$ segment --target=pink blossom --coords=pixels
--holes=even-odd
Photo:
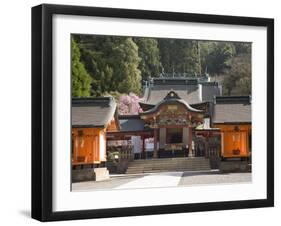
[[[119,107],[118,105],[119,114],[129,114],[133,115],[142,112],[142,110],[139,104],[139,103],[142,99],[137,96],[137,95],[133,93],[129,93],[129,95],[124,95],[120,96],[119,101]]]

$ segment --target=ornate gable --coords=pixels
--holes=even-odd
[[[181,99],[175,91],[171,90],[166,96],[164,99],[164,100],[175,99]]]

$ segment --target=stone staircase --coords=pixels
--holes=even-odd
[[[183,157],[179,158],[167,158],[151,159],[147,159],[135,160],[129,163],[126,173],[127,174],[153,173],[159,172],[176,171],[198,171],[209,170],[211,169],[209,160],[204,157],[200,157],[190,158]]]

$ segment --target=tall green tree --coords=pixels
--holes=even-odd
[[[209,54],[213,52],[215,44],[213,43],[215,42],[207,41],[198,41],[199,50],[200,59],[201,73],[207,73],[208,71],[208,63],[207,59]]]
[[[138,48],[138,54],[141,59],[138,67],[141,72],[142,80],[146,80],[150,77],[157,77],[160,75],[161,65],[160,58],[160,54],[158,46],[158,42],[156,39],[152,38],[133,38],[133,41],[137,44]]]
[[[231,68],[229,69],[224,77],[223,86],[223,91],[225,95],[250,95],[251,93],[251,58],[249,54],[240,54],[232,59],[231,64]]]
[[[234,42],[233,45],[235,46],[236,54],[236,55],[243,54],[250,54],[251,52],[251,43],[238,42]]]
[[[106,36],[84,36],[79,35],[75,38],[79,41],[79,45],[81,49],[81,60],[85,63],[87,71],[88,71],[92,78],[92,90],[93,96],[99,96],[111,92],[128,93],[130,92],[141,93],[141,73],[138,68],[140,60],[141,60],[138,55],[138,47],[132,39],[128,37]]]
[[[112,53],[110,59],[110,65],[113,69],[113,74],[112,81],[116,86],[116,91],[121,93],[125,93],[134,92],[138,94],[141,92],[141,73],[138,68],[140,60],[141,60],[138,55],[138,47],[134,41],[130,38],[125,38],[124,40],[120,40],[114,45],[112,49]]]
[[[81,63],[80,58],[80,52],[79,48],[74,40],[72,38],[71,42],[72,50],[72,60],[71,64],[72,68],[71,67],[72,77],[72,97],[86,97],[90,96],[91,84],[92,79],[86,70],[83,63]]]
[[[112,42],[111,37],[105,36],[97,36],[79,35],[75,35],[75,38],[78,42],[81,49],[81,58],[82,62],[84,62],[86,69],[92,78],[92,96],[100,96],[106,93],[115,89],[112,82],[111,82],[113,74],[113,70],[108,64],[108,59],[110,55],[112,47]]]
[[[190,40],[172,39],[159,39],[159,46],[160,50],[161,62],[164,68],[165,72],[186,73],[192,75],[196,75],[200,74],[201,69],[200,67],[200,63],[198,47],[198,42]]]
[[[205,61],[206,61],[207,72],[212,76],[222,74],[225,69],[229,69],[230,67],[232,57],[235,55],[235,48],[233,44],[232,43],[224,42],[213,42],[209,48],[211,48],[209,53],[206,57]]]
[[[77,43],[76,47],[80,55],[75,62],[79,61],[82,65],[76,64],[74,71],[82,71],[82,73],[76,73],[73,85],[76,96],[80,96],[91,95],[96,96],[105,95],[112,93],[119,95],[132,92],[140,95],[141,89],[141,80],[146,80],[150,77],[157,77],[163,69],[167,73],[185,73],[189,76],[195,76],[206,72],[213,76],[219,75],[218,79],[224,83],[224,93],[239,94],[239,92],[245,94],[249,93],[251,89],[251,74],[250,70],[251,48],[251,43],[233,42],[199,41],[179,39],[146,38],[93,35],[74,35],[73,38]],[[86,75],[84,80],[79,77],[86,73],[91,76],[90,95],[89,92],[89,82]]]

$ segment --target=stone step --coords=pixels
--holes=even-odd
[[[167,170],[145,170],[139,173],[152,173],[163,172],[167,172]],[[184,170],[172,170],[175,172],[180,171],[178,172],[185,171],[206,171],[210,169],[186,169]]]
[[[199,163],[180,164],[149,164],[137,165],[131,164],[127,167],[146,167],[161,166],[166,167],[167,165],[167,167],[171,166],[175,167],[180,166],[190,166],[205,165],[209,165],[209,163],[207,162],[201,162]]]
[[[185,164],[198,163],[205,162],[209,162],[209,160],[203,160],[201,161],[190,161],[174,162],[171,161],[170,163],[169,161],[165,162],[148,162],[140,163],[130,162],[130,164],[137,165],[153,164]]]
[[[190,171],[211,170],[209,160],[204,157],[196,157],[194,158],[172,158],[154,159],[136,160],[130,163],[126,172],[127,174],[148,173],[158,172],[175,171]]]
[[[192,166],[170,166],[164,167],[158,166],[142,167],[130,167],[126,170],[134,170],[149,169],[174,169],[189,168],[202,168],[206,167],[208,168],[211,166],[207,165],[196,165]]]
[[[149,160],[140,162],[134,161],[130,163],[133,164],[131,163],[135,164],[155,164],[168,163],[172,164],[181,163],[185,163],[200,162],[207,162],[210,160],[206,159],[203,159],[199,160],[191,160],[175,161],[168,160],[166,161],[153,161]]]
[[[149,166],[160,165],[162,166],[171,165],[175,166],[180,165],[196,165],[205,164],[209,164],[209,162],[191,162],[189,163],[180,163],[176,164],[172,163],[154,163],[150,164],[152,163],[142,164],[134,164],[130,163],[129,166]]]
[[[201,160],[199,161],[176,161],[178,162],[170,161],[154,162],[149,161],[140,163],[136,162],[132,161],[134,162],[130,162],[130,164],[137,165],[152,164],[185,164],[196,163],[205,162],[209,162],[209,160]]]
[[[141,169],[156,168],[164,168],[162,169],[170,168],[168,169],[173,168],[187,168],[202,167],[210,167],[210,165],[206,165],[208,164],[204,165],[195,165],[187,166],[189,165],[185,166],[165,166],[167,167],[159,166],[155,166],[139,167],[128,167],[128,171],[130,169],[134,170],[132,169]]]
[[[175,171],[206,171],[211,169],[209,168],[192,168],[190,169],[182,169],[166,170],[162,170],[164,169],[160,170],[159,169],[157,170],[155,169],[151,170],[147,170],[131,171],[127,171],[126,174],[134,174],[149,173],[165,172],[170,171],[168,172]]]
[[[177,170],[192,169],[210,169],[210,166],[195,166],[191,167],[173,167],[169,168],[157,167],[152,167],[136,168],[129,168],[128,167],[127,172],[130,171],[135,171],[150,170]]]
[[[173,162],[190,161],[199,161],[206,160],[206,158],[204,157],[197,157],[193,158],[181,158],[183,159],[177,158],[170,158],[154,159],[148,159],[134,160],[135,163],[153,162],[162,162],[166,161]]]

